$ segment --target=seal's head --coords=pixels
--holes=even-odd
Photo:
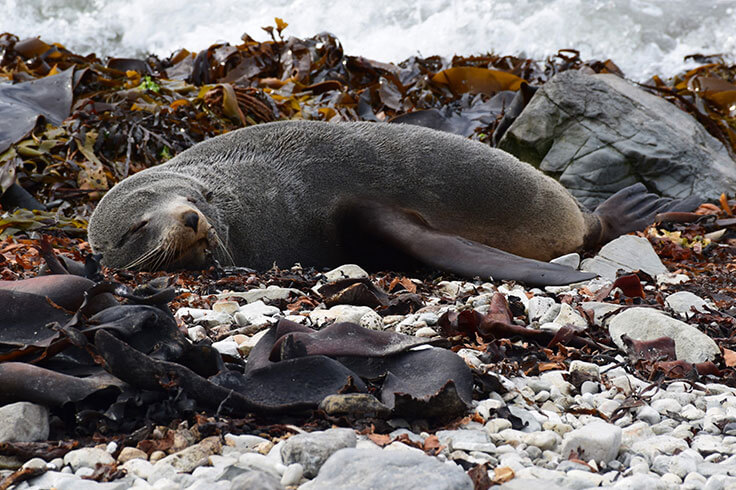
[[[229,254],[221,238],[226,232],[220,224],[217,209],[209,203],[211,194],[197,180],[172,172],[141,172],[121,182],[105,195],[98,205],[91,217],[88,229],[89,242],[94,252],[102,254],[102,264],[112,267],[149,270],[170,269],[201,269],[208,265],[213,254],[218,259],[228,261]]]

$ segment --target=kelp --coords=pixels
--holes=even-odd
[[[703,65],[676,76],[669,80],[663,80],[656,75],[642,86],[667,99],[694,116],[709,132],[726,146],[732,157],[736,157],[736,65],[729,64],[722,55],[709,56],[693,55],[685,57],[703,64]]]
[[[488,142],[522,83],[541,84],[559,71],[582,68],[600,72],[618,72],[611,61],[583,63],[575,51],[563,51],[542,63],[510,56],[486,55],[445,59],[412,57],[396,65],[345,54],[337,37],[325,32],[306,39],[283,36],[287,23],[277,18],[275,27],[264,28],[271,39],[261,42],[244,33],[241,44],[217,43],[195,54],[182,48],[163,60],[151,55],[145,59],[111,58],[104,60],[94,55],[80,56],[59,45],[32,38],[22,40],[11,34],[0,34],[0,76],[15,84],[0,83],[0,94],[61,79],[68,80],[62,95],[72,101],[65,111],[52,112],[41,97],[33,110],[13,104],[7,110],[27,111],[26,125],[0,131],[0,169],[0,191],[5,191],[16,181],[50,209],[59,208],[65,215],[88,216],[93,203],[104,191],[128,175],[164,161],[200,141],[240,127],[282,119],[357,120],[399,122],[427,126]]]

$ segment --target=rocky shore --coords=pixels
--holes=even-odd
[[[591,205],[626,179],[637,178],[658,191],[681,197],[696,187],[718,204],[705,204],[685,221],[666,221],[635,235],[623,236],[588,256],[563,256],[554,261],[599,274],[601,278],[568,286],[532,288],[513,283],[462,280],[429,272],[406,276],[396,272],[368,273],[351,263],[328,272],[295,267],[261,272],[217,266],[203,272],[151,273],[86,269],[126,306],[154,305],[166,314],[171,337],[212,356],[219,368],[242,374],[282,321],[321,330],[346,322],[353,331],[400,333],[412,346],[404,354],[433,348],[458,357],[473,380],[465,402],[455,380],[425,399],[402,398],[405,414],[389,403],[403,394],[382,395],[382,381],[355,379],[320,402],[278,414],[233,410],[226,399],[212,407],[176,375],[185,372],[148,352],[142,358],[160,368],[150,384],[113,382],[75,392],[57,384],[42,393],[1,377],[9,365],[33,365],[59,353],[25,339],[3,339],[0,365],[0,488],[117,489],[373,488],[520,489],[651,488],[736,489],[736,291],[733,280],[735,247],[732,157],[736,143],[730,109],[735,71],[717,59],[703,58],[703,66],[674,79],[633,87],[611,61],[583,61],[571,50],[543,62],[491,55],[456,59],[412,58],[399,66],[345,55],[337,39],[325,33],[305,40],[281,36],[286,25],[277,23],[266,43],[244,36],[242,45],[217,44],[199,54],[180,51],[165,60],[103,59],[71,53],[59,45],[1,35],[0,115],[22,113],[24,125],[0,126],[0,189],[5,193],[0,221],[0,277],[7,282],[36,277],[52,252],[83,263],[90,249],[84,240],[86,217],[103,191],[120,179],[167,158],[201,140],[242,126],[281,119],[365,120],[423,125],[484,141],[501,140],[501,146],[525,155],[535,150],[535,164],[559,177]],[[92,336],[74,336],[86,326],[77,307],[52,309],[61,318],[51,333],[91,354],[96,367],[113,368]],[[592,190],[583,186],[599,156],[606,162],[612,188]],[[580,86],[597,93],[612,85],[612,103],[594,101],[572,113]],[[224,383],[208,373],[187,378],[214,392]],[[518,100],[525,82],[543,86],[534,102]],[[301,344],[284,343],[269,352],[302,357]],[[405,388],[426,385],[422,366],[416,367]],[[10,211],[19,185],[32,205]],[[605,118],[616,112],[636,119],[637,135],[625,133],[636,124],[616,116],[618,127]],[[308,392],[320,373],[300,373]],[[134,324],[116,320],[103,324],[113,330]],[[560,126],[535,127],[544,118],[561,122]],[[31,308],[12,317],[32,322]],[[14,90],[33,95],[19,105]],[[663,133],[673,145],[656,145]],[[698,185],[682,184],[683,174]],[[607,127],[590,129],[590,120]],[[642,128],[660,128],[642,136]]]
[[[28,479],[13,488],[150,488],[163,489],[234,488],[423,488],[431,481],[430,488],[569,488],[736,488],[736,391],[728,357],[724,364],[720,346],[730,345],[730,340],[713,338],[693,327],[734,320],[711,301],[686,290],[696,284],[687,274],[669,272],[646,239],[627,236],[612,242],[607,250],[583,262],[582,268],[593,270],[618,256],[620,271],[647,270],[647,280],[633,274],[639,289],[601,277],[583,284],[529,289],[519,285],[432,279],[394,278],[390,294],[419,292],[423,306],[412,313],[381,315],[375,309],[346,299],[328,307],[318,293],[320,285],[349,280],[365,280],[386,287],[386,277],[371,276],[355,265],[346,265],[296,287],[283,287],[283,281],[251,274],[247,291],[231,291],[221,288],[200,296],[183,285],[175,316],[194,343],[207,338],[223,356],[245,358],[279,317],[317,327],[335,322],[352,322],[369,329],[450,340],[459,356],[491,389],[481,390],[464,417],[440,423],[425,419],[420,412],[409,418],[364,417],[381,403],[345,393],[323,402],[318,413],[334,427],[315,430],[288,424],[276,438],[254,429],[248,434],[226,432],[208,437],[185,421],[173,426],[157,426],[150,436],[162,449],[139,443],[136,447],[110,442],[68,451],[62,456],[46,459],[17,460]],[[28,441],[48,439],[48,409],[27,402],[3,406],[0,429],[4,441]],[[504,338],[479,329],[459,330],[458,314],[494,315],[501,297],[508,306],[513,324],[530,331],[560,334],[546,348],[520,336]],[[649,342],[664,337],[674,340],[668,348]],[[580,257],[572,255],[557,260],[577,266]],[[299,267],[281,274],[302,275]],[[19,473],[3,469],[4,478]],[[588,340],[577,345],[571,338]]]

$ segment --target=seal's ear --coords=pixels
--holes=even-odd
[[[470,278],[479,277],[483,279],[506,280],[515,280],[531,285],[559,285],[593,279],[595,274],[581,272],[562,265],[523,258],[495,248],[454,235],[441,232],[432,228],[417,214],[390,206],[369,202],[351,203],[345,211],[347,219],[351,222],[353,227],[358,226],[362,234],[373,237],[379,243],[385,243],[417,261],[432,267]]]

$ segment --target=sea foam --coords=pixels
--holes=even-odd
[[[102,56],[139,56],[148,52],[166,57],[181,46],[195,52],[219,41],[237,43],[244,32],[261,41],[269,37],[260,27],[274,24],[274,16],[289,22],[285,35],[308,37],[322,31],[332,32],[340,39],[347,54],[360,55],[379,60],[397,62],[414,54],[448,56],[486,53],[510,54],[542,59],[562,48],[578,49],[584,59],[612,59],[631,79],[644,80],[655,74],[669,76],[687,68],[684,57],[693,53],[730,55],[736,52],[736,3],[732,0],[566,0],[282,0],[212,0],[195,2],[135,0],[0,0],[0,30],[14,33],[22,37],[40,35],[44,40],[58,42],[79,53],[94,52]]]

